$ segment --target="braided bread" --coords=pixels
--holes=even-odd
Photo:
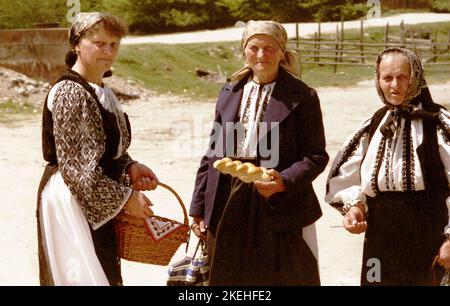
[[[259,181],[270,182],[272,178],[268,173],[267,175],[267,169],[262,167],[258,167],[249,162],[243,163],[239,161],[234,161],[230,158],[227,157],[216,161],[213,165],[215,169],[224,174],[228,174],[241,180],[246,183],[250,183],[255,181]]]

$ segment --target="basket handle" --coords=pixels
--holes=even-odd
[[[181,198],[175,190],[169,186],[163,183],[159,182],[156,184],[166,189],[172,193],[177,199],[183,211],[184,217],[184,221],[182,222],[186,225],[189,225],[187,212],[184,204]]]

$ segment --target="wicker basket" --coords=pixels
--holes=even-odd
[[[167,189],[176,197],[183,211],[184,217],[183,223],[159,216],[153,216],[146,220],[137,218],[125,213],[120,213],[116,220],[116,228],[117,248],[118,256],[126,260],[144,263],[167,266],[182,243],[187,242],[189,233],[188,216],[184,205],[179,195],[169,186],[159,182],[158,185]],[[165,226],[156,230],[155,236],[155,228],[162,224]]]

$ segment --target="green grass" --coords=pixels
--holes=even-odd
[[[15,121],[29,118],[38,114],[40,114],[40,109],[37,108],[37,106],[30,102],[26,101],[16,101],[9,100],[0,103],[0,123],[11,123]]]
[[[336,75],[333,70],[333,66],[326,65],[322,66],[308,64],[302,66],[302,80],[312,87],[324,87],[328,86],[345,87],[352,86],[361,81],[372,79],[374,75],[374,69],[371,67],[361,67],[339,66]]]
[[[238,43],[221,43],[174,45],[155,44],[135,45],[134,46],[126,45],[121,47],[120,54],[114,66],[116,70],[117,75],[138,81],[160,94],[172,94],[183,95],[201,98],[208,98],[215,97],[223,84],[204,80],[196,76],[196,69],[208,70],[216,72],[220,70],[228,76],[237,69],[240,68],[243,62]]]

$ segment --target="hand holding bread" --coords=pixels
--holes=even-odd
[[[270,182],[272,179],[271,175],[268,174],[266,169],[262,167],[258,167],[249,162],[243,163],[239,161],[234,161],[230,158],[227,157],[216,161],[213,165],[215,169],[224,174],[229,174],[240,179],[241,180],[246,183],[251,183],[257,181]]]

